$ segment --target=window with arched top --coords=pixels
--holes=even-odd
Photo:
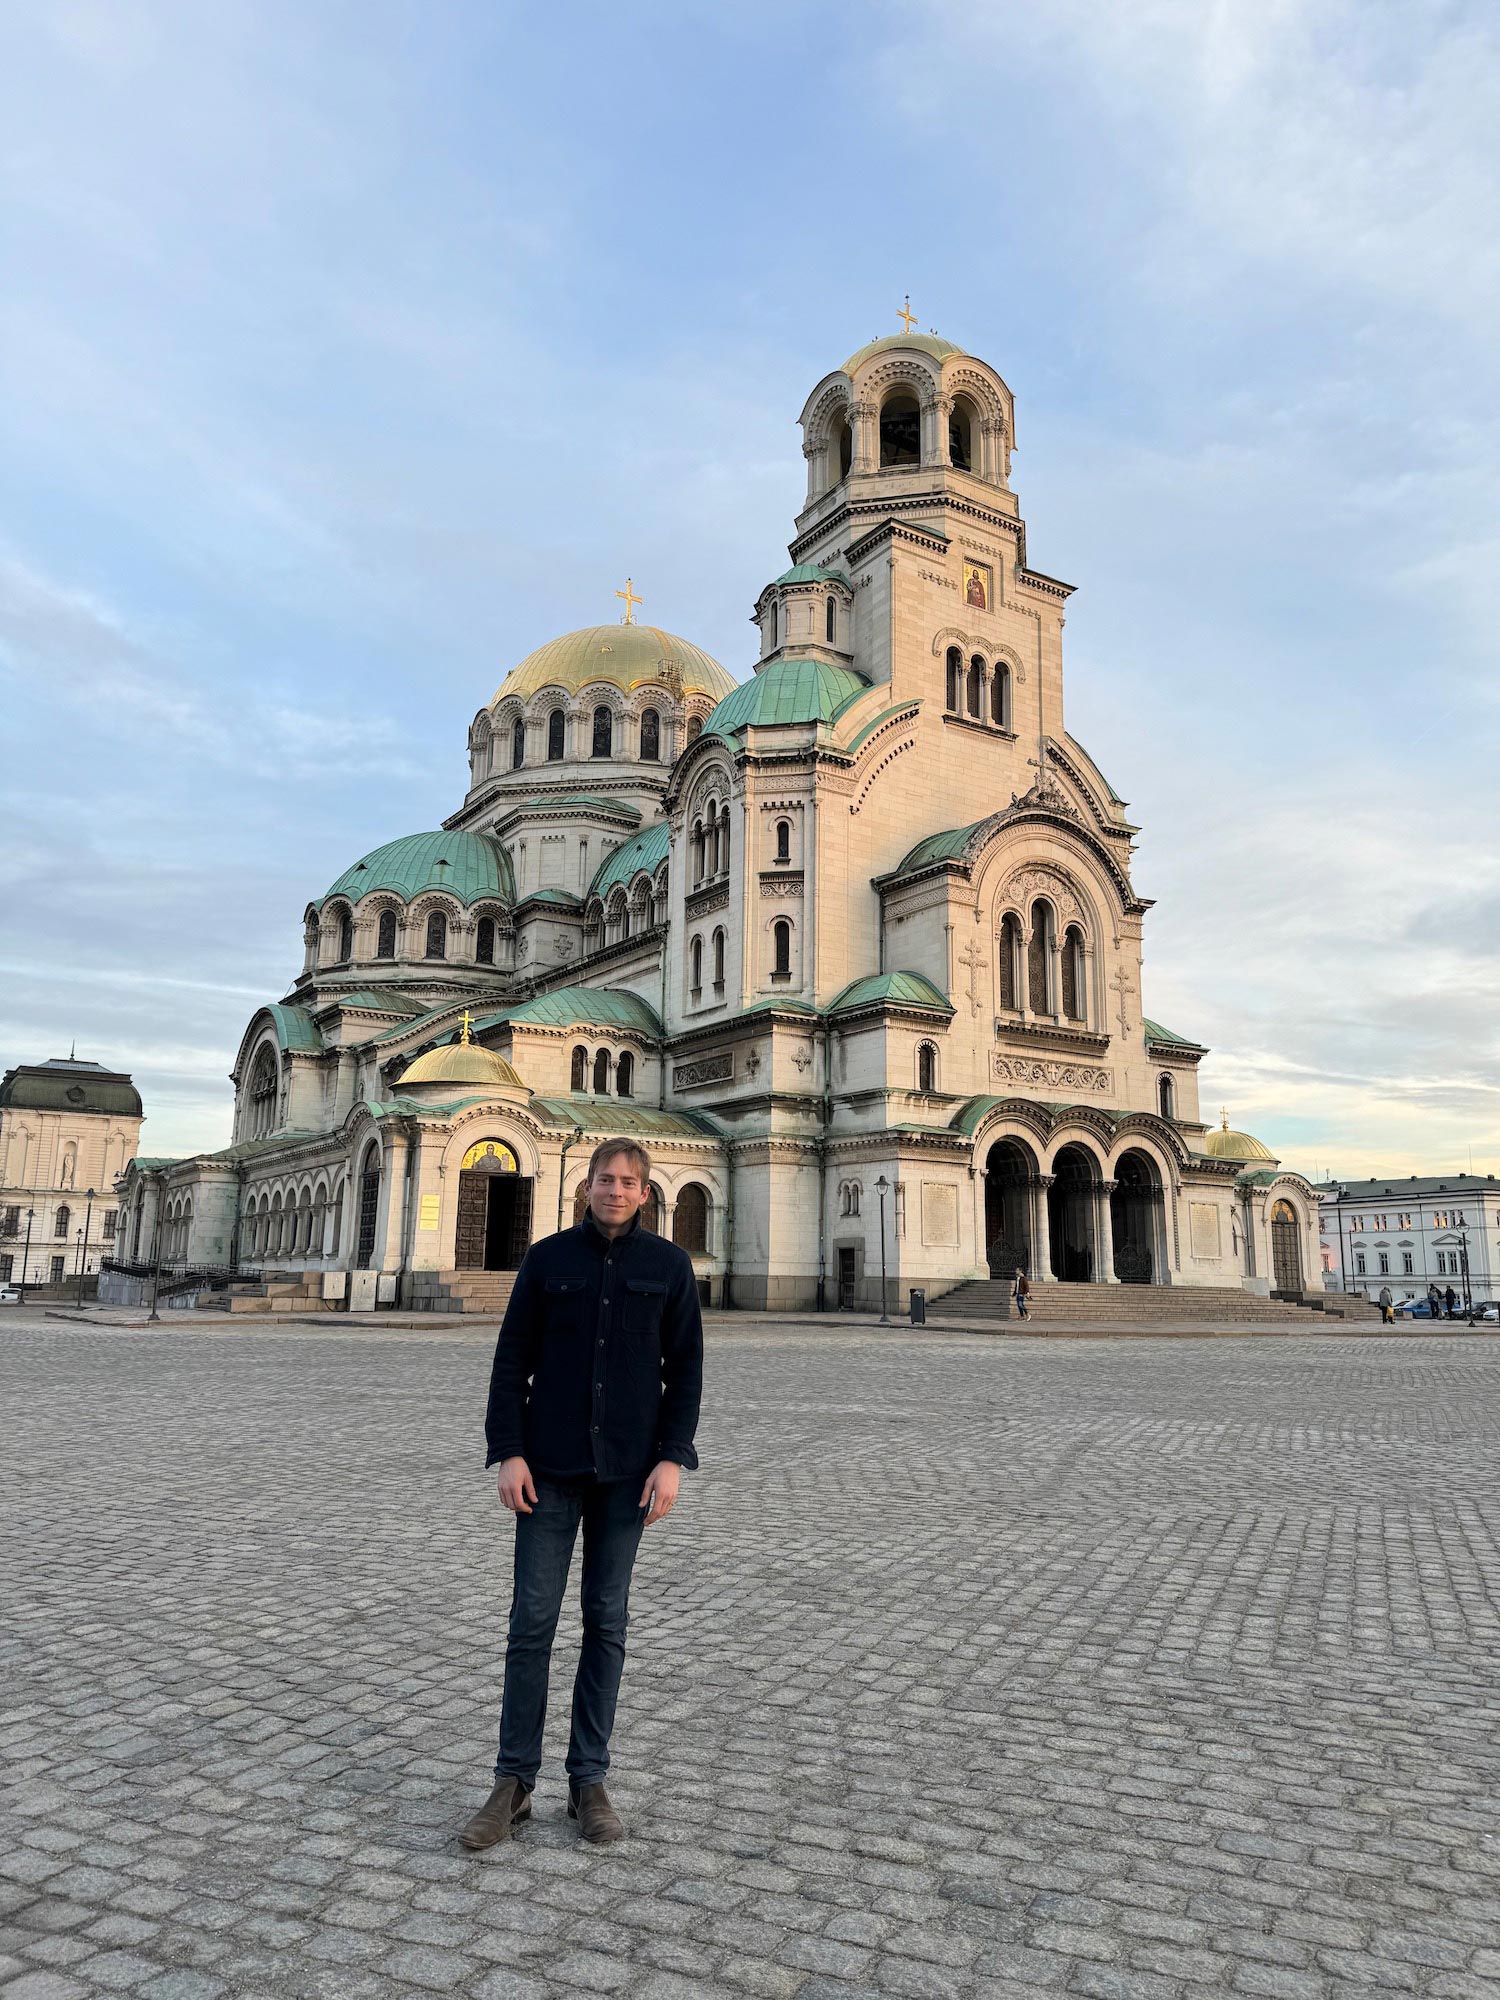
[[[1011,728],[1010,695],[1010,671],[1006,664],[997,661],[993,667],[990,694],[990,719],[995,726],[1006,729]]]
[[[836,632],[836,600],[830,593],[825,600],[825,641],[830,645],[835,644]]]
[[[962,709],[963,687],[963,659],[958,647],[950,647],[946,654],[946,682],[945,703],[949,712],[960,713]]]
[[[689,1255],[706,1255],[708,1247],[709,1198],[706,1190],[700,1184],[689,1182],[678,1190],[673,1219],[673,1242]]]
[[[626,1050],[620,1054],[616,1062],[615,1081],[615,1094],[622,1098],[630,1098],[633,1094],[634,1055]]]
[[[380,914],[378,923],[376,956],[380,959],[392,959],[396,956],[397,938],[397,918],[394,910],[387,909]]]
[[[1164,1074],[1158,1080],[1158,1095],[1159,1111],[1162,1118],[1168,1120],[1175,1120],[1176,1114],[1174,1085],[1171,1077]]]
[[[772,925],[772,976],[776,978],[790,977],[792,929],[790,920],[778,919]]]
[[[917,1067],[917,1087],[920,1092],[934,1092],[937,1088],[937,1052],[935,1046],[928,1041],[919,1045]]]
[[[352,959],[354,947],[354,922],[351,912],[345,911],[339,916],[338,945],[338,957],[341,962]]]
[[[837,483],[848,477],[852,464],[853,439],[850,425],[845,415],[840,415],[835,421],[830,434],[829,457],[829,467],[832,483]]]
[[[916,397],[910,390],[902,388],[892,392],[881,407],[879,422],[879,462],[882,469],[919,465],[921,457],[920,412]]]
[[[575,1047],[572,1052],[570,1067],[570,1089],[575,1092],[586,1092],[588,1085],[588,1054],[586,1048],[580,1045]]]
[[[689,966],[690,990],[695,995],[701,991],[702,983],[703,941],[701,937],[695,936],[691,941],[689,951]]]
[[[565,713],[560,707],[549,712],[547,724],[547,761],[562,761],[565,755]]]
[[[998,1004],[1002,1010],[1015,1011],[1020,1008],[1022,946],[1020,922],[1014,913],[1006,913],[1002,919],[998,942]]]
[[[773,599],[769,607],[767,622],[768,650],[775,650],[778,644],[780,621],[779,600]]]
[[[974,654],[969,665],[967,679],[967,711],[972,718],[982,719],[984,707],[984,662],[980,656]]]
[[[610,1056],[607,1050],[601,1049],[595,1055],[593,1069],[593,1089],[595,1095],[608,1095],[610,1090]]]
[[[690,849],[693,887],[698,886],[703,880],[706,863],[706,836],[702,819],[694,820],[690,836]]]
[[[268,1136],[275,1126],[279,1086],[279,1077],[276,1058],[268,1045],[262,1044],[253,1063],[249,1083],[249,1128],[244,1137],[257,1138]]]
[[[687,721],[686,736],[688,742],[694,741],[701,735],[703,727],[703,719],[698,716],[693,716]]]
[[[613,753],[613,713],[607,704],[600,704],[593,708],[591,754],[594,758],[610,758]]]
[[[1053,919],[1050,905],[1039,900],[1033,904],[1031,914],[1031,933],[1027,950],[1027,972],[1028,1002],[1032,1013],[1039,1015],[1051,1013],[1049,964],[1053,935]]]
[[[660,761],[660,714],[655,708],[647,708],[642,712],[640,726],[640,757],[642,761]]]
[[[1065,1018],[1076,1021],[1084,1020],[1085,1013],[1085,966],[1083,933],[1075,924],[1069,927],[1065,934],[1061,956],[1061,1010]]]
[[[524,765],[525,755],[526,726],[524,719],[518,718],[513,725],[512,734],[512,768],[519,768]]]
[[[427,958],[442,958],[446,956],[448,923],[445,913],[439,910],[431,912],[427,918],[425,953]]]
[[[712,938],[712,959],[713,981],[716,990],[722,991],[725,983],[726,941],[726,931],[720,926],[714,930]]]
[[[949,418],[948,432],[949,460],[956,469],[973,470],[973,440],[974,432],[973,415],[967,403],[961,398],[955,400]]]
[[[495,920],[490,917],[482,917],[478,923],[476,931],[476,962],[483,964],[493,964],[495,957],[495,945],[496,929]]]
[[[726,803],[720,810],[718,826],[718,859],[717,874],[727,875],[730,865],[730,847],[731,843],[729,811]]]
[[[775,825],[775,859],[779,862],[790,861],[791,823],[786,819],[778,819]]]
[[[56,1236],[63,1237],[68,1233],[71,1217],[71,1211],[68,1205],[60,1205],[56,1211],[55,1232]]]

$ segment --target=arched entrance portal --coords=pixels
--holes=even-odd
[[[1274,1292],[1300,1295],[1303,1289],[1300,1229],[1295,1210],[1285,1199],[1274,1202],[1271,1217],[1271,1243]]]
[[[985,1236],[988,1266],[992,1277],[1010,1280],[1018,1268],[1031,1274],[1034,1268],[1031,1250],[1031,1192],[1036,1176],[1036,1162],[1025,1146],[1013,1139],[1001,1139],[990,1150],[985,1167]]]
[[[1095,1197],[1099,1179],[1095,1161],[1081,1146],[1069,1145],[1062,1148],[1053,1163],[1053,1179],[1047,1199],[1051,1267],[1056,1278],[1061,1281],[1090,1282],[1095,1277],[1094,1217]]]
[[[513,1270],[519,1267],[531,1238],[533,1181],[521,1174],[515,1153],[502,1142],[488,1138],[470,1147],[461,1160],[454,1262],[460,1270]]]
[[[1110,1197],[1111,1242],[1116,1278],[1123,1284],[1166,1283],[1167,1271],[1161,1243],[1164,1194],[1157,1163],[1142,1151],[1131,1149],[1122,1155],[1115,1169],[1115,1186]]]

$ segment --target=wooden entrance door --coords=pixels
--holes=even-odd
[[[482,1172],[462,1171],[459,1176],[459,1191],[455,1246],[455,1262],[458,1269],[484,1270],[491,1178]]]
[[[1290,1204],[1279,1200],[1273,1207],[1271,1223],[1273,1286],[1277,1292],[1300,1293],[1303,1287],[1300,1247],[1300,1230]]]
[[[856,1303],[857,1259],[855,1248],[841,1246],[838,1250],[838,1300],[840,1309],[853,1309]]]

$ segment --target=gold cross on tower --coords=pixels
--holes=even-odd
[[[460,1018],[461,1034],[461,1044],[467,1046],[471,1043],[472,1037],[470,1032],[472,1025],[472,1017],[466,1007]]]
[[[897,316],[902,320],[904,331],[909,334],[911,327],[915,322],[917,317],[910,310],[909,293],[905,297],[903,308]]]
[[[626,607],[621,622],[627,625],[635,624],[634,613],[634,606],[645,601],[633,593],[633,579],[628,577],[625,590],[618,590],[613,594],[624,599]]]

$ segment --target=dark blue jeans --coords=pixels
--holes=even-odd
[[[580,1523],[583,1531],[581,1594],[583,1637],[573,1694],[570,1743],[565,1766],[573,1784],[602,1782],[610,1765],[609,1746],[624,1663],[630,1578],[647,1511],[637,1504],[647,1476],[625,1481],[555,1481],[536,1475],[537,1502],[530,1513],[516,1515],[514,1591],[510,1616],[496,1777],[515,1777],[532,1789],[540,1767],[552,1647]]]

